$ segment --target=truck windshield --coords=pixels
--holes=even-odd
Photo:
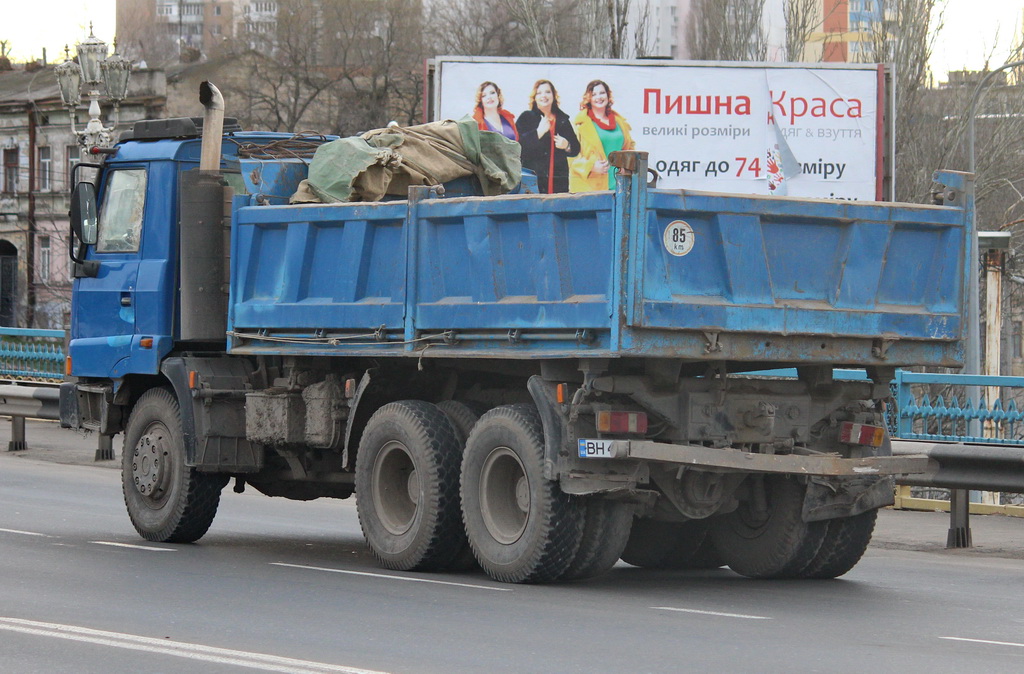
[[[138,250],[144,209],[146,186],[146,169],[125,169],[112,172],[108,179],[99,218],[97,252],[134,252]]]

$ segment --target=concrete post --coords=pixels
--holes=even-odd
[[[985,252],[986,289],[986,327],[985,350],[985,376],[1000,376],[1002,321],[1002,309],[1001,305],[1002,293],[1003,268],[1005,259],[1005,251],[990,249]],[[988,409],[992,410],[995,403],[1000,397],[1000,387],[985,387]],[[984,436],[988,438],[999,438],[999,429],[994,421],[985,421]],[[998,504],[999,498],[998,492],[981,492],[981,502],[987,504]]]
[[[98,434],[98,446],[95,455],[94,461],[114,460],[113,446],[112,441],[113,436],[109,435]]]
[[[8,451],[21,451],[27,449],[25,427],[25,417],[11,416],[11,439],[9,443]]]

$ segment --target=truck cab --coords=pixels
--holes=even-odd
[[[178,349],[224,348],[223,319],[200,335],[182,318],[181,309],[191,307],[195,315],[195,273],[184,279],[180,242],[182,217],[195,194],[201,149],[202,118],[138,121],[103,158],[102,163],[82,166],[75,175],[91,174],[91,179],[78,182],[73,197],[73,221],[89,223],[89,213],[95,215],[91,225],[74,227],[70,253],[74,264],[73,305],[65,373],[73,379],[62,387],[62,407],[70,424],[109,434],[122,430],[117,420],[93,414],[116,396],[125,401],[131,392],[120,390],[134,379],[159,376],[162,361]],[[241,203],[285,203],[306,170],[302,159],[276,159],[269,163],[245,156],[246,150],[293,138],[293,134],[242,132],[234,120],[228,119],[221,148],[221,174]],[[230,204],[206,215],[205,228],[217,230],[210,238],[215,250],[207,248],[190,254],[215,264],[217,274],[222,274],[225,252],[220,234],[221,220],[230,217]],[[199,292],[227,306],[226,282],[218,282],[208,269],[203,280],[207,284]],[[317,137],[308,142],[325,142],[331,138]],[[182,298],[182,289],[193,294]]]

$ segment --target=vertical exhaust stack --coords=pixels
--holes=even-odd
[[[200,86],[200,101],[205,109],[201,148],[200,171],[219,171],[223,130],[224,111],[225,109],[223,96],[217,87],[208,81],[203,81]]]
[[[224,343],[227,323],[227,286],[224,281],[228,272],[226,234],[225,201],[230,202],[231,190],[225,186],[220,173],[225,103],[220,91],[207,80],[200,85],[200,101],[206,109],[203,126],[199,169],[182,173],[179,190],[179,307],[178,338],[183,341]]]

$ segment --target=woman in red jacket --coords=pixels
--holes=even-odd
[[[473,117],[477,122],[480,130],[500,133],[511,140],[518,141],[519,137],[515,124],[515,119],[513,114],[503,108],[504,100],[500,89],[496,83],[485,81],[479,85],[476,94],[476,103],[473,113]]]
[[[540,193],[568,192],[568,157],[575,157],[579,152],[580,147],[568,115],[559,108],[557,91],[549,80],[540,80],[535,83],[530,98],[530,108],[518,116],[516,124],[522,149],[522,166],[537,173]]]

